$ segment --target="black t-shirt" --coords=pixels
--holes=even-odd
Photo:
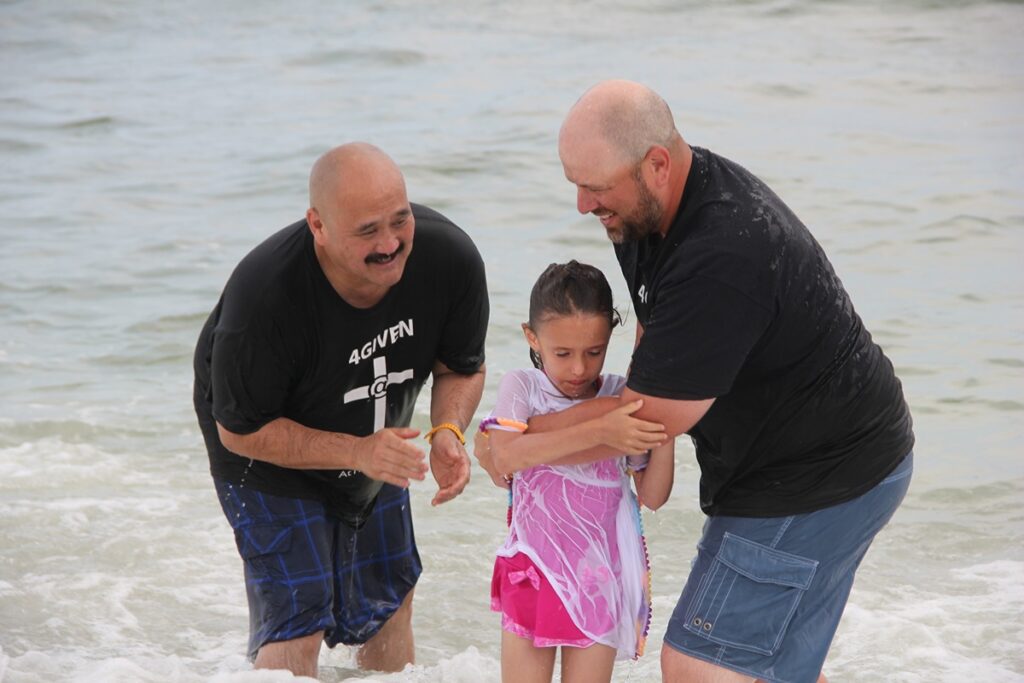
[[[414,203],[415,237],[402,278],[373,308],[361,309],[350,306],[336,293],[317,262],[311,234],[305,219],[287,227],[262,242],[238,264],[203,329],[196,348],[194,402],[208,450],[212,476],[272,494],[319,500],[348,522],[355,524],[368,512],[381,484],[356,471],[291,470],[233,454],[219,442],[215,421],[234,433],[249,434],[281,416],[312,428],[364,437],[384,427],[409,426],[417,396],[438,359],[455,372],[471,374],[482,366],[489,309],[483,261],[469,237],[443,215]]]
[[[693,162],[676,217],[667,235],[615,246],[644,334],[633,356],[628,386],[641,394],[673,399],[717,399],[690,433],[701,469],[700,505],[708,515],[779,516],[808,512],[855,498],[882,480],[914,446],[911,417],[892,365],[868,333],[821,247],[792,211],[761,181],[739,165],[703,149],[693,148]]]

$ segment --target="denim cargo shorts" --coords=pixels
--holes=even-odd
[[[782,683],[814,682],[818,677],[853,584],[855,572],[877,532],[885,526],[905,496],[911,477],[914,459],[911,453],[878,485],[852,501],[802,515],[774,518],[708,517],[688,579],[671,619],[663,643],[685,654],[766,681]]]

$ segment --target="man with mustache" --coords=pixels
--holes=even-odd
[[[463,436],[481,397],[484,380],[484,344],[489,310],[483,262],[469,237],[440,213],[408,201],[402,172],[380,148],[354,142],[329,151],[317,160],[310,174],[310,206],[304,219],[267,238],[238,264],[201,333],[195,353],[195,405],[219,499],[243,559],[250,614],[249,654],[257,668],[286,669],[297,675],[316,676],[321,643],[361,645],[356,657],[361,668],[398,672],[414,659],[411,600],[421,567],[414,540],[407,487],[411,480],[424,480],[428,464],[409,427],[418,393],[432,376],[429,464],[439,488],[431,503],[438,505],[459,496],[470,478]]]
[[[789,208],[760,180],[736,163],[684,141],[664,100],[646,86],[626,81],[606,81],[587,91],[568,113],[559,135],[559,153],[567,179],[577,187],[577,210],[598,216],[612,242],[637,313],[638,333],[627,386],[619,402],[644,401],[636,417],[665,425],[668,435],[690,434],[701,470],[700,505],[708,516],[689,575],[665,635],[661,661],[665,681],[814,681],[818,678],[861,560],[874,537],[894,513],[909,485],[914,440],[910,414],[891,364],[871,338],[819,244]],[[530,430],[541,430],[617,406],[612,398],[530,422]]]

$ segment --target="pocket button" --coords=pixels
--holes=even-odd
[[[699,627],[703,624],[702,619],[699,617],[695,617],[693,620],[693,625]]]
[[[711,622],[704,622],[703,627],[703,628],[706,632],[710,632],[713,626]]]

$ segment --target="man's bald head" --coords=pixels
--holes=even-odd
[[[407,196],[404,178],[394,161],[378,148],[367,143],[355,142],[331,149],[316,161],[310,173],[310,207],[306,213],[306,220],[314,241],[314,248],[320,266],[337,293],[351,305],[361,308],[372,306],[401,279],[405,265],[413,247],[415,231],[415,217]]]
[[[671,148],[680,137],[676,129],[671,110],[663,98],[645,85],[625,80],[609,80],[597,84],[584,93],[570,110],[562,126],[560,134],[560,147],[578,140],[599,138],[607,152],[615,156],[620,163],[638,163],[654,145]]]
[[[376,146],[362,142],[353,142],[336,147],[323,154],[313,165],[309,180],[309,196],[310,206],[322,214],[344,206],[346,198],[360,195],[372,190],[375,184],[400,182],[404,187],[404,179],[399,168],[389,156]]]
[[[593,86],[570,109],[560,130],[558,149],[566,178],[577,187],[577,211],[597,216],[614,242],[633,241],[657,232],[665,234],[678,209],[691,164],[692,152],[678,132],[667,103],[649,87],[631,81],[609,80]]]

